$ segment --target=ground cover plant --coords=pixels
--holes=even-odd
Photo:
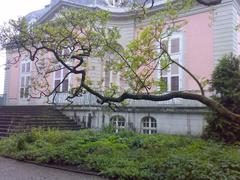
[[[102,132],[98,132],[91,130],[85,130],[76,132],[68,131],[49,130],[45,131],[40,129],[35,129],[30,132],[14,135],[0,141],[0,155],[7,156],[21,160],[29,160],[44,163],[66,165],[70,165],[88,170],[99,172],[103,176],[110,178],[129,179],[239,179],[240,175],[240,151],[238,146],[229,146],[211,141],[207,141],[197,138],[180,136],[164,135],[160,134],[154,135],[147,135],[124,131],[116,134],[108,129]]]

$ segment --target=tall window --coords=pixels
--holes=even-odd
[[[21,62],[21,66],[20,71],[21,71],[20,80],[20,97],[21,99],[25,99],[29,97],[30,92],[31,80],[31,62],[26,60]]]
[[[118,72],[116,72],[110,69],[109,64],[110,64],[112,60],[116,60],[115,55],[111,54],[109,54],[107,58],[108,58],[110,59],[106,61],[105,65],[104,80],[104,84],[105,88],[106,88],[110,87],[111,83],[112,83],[118,86],[120,85],[120,73]]]
[[[108,88],[110,86],[111,80],[110,82],[111,78],[112,77],[110,77],[112,72],[106,67],[105,68],[105,72],[104,76],[105,74],[104,84],[105,88]]]
[[[54,77],[54,88],[58,86],[59,87],[55,90],[58,92],[68,92],[69,88],[69,76],[63,81],[64,78],[69,71],[67,70],[69,69],[63,68],[61,69],[60,69],[56,71],[55,70]],[[63,82],[63,83],[60,82],[64,81]]]
[[[156,119],[150,116],[148,116],[143,118],[142,119],[142,133],[147,134],[156,134],[157,132],[157,123]]]
[[[174,63],[170,65],[170,67],[166,70],[162,71],[162,72],[159,72],[159,79],[160,77],[160,73],[162,74],[162,77],[163,79],[166,83],[166,90],[169,91],[179,91],[181,88],[181,69]],[[182,64],[182,38],[181,33],[175,33],[167,42],[163,42],[167,44],[168,52],[173,60],[178,63],[181,64]]]
[[[110,87],[111,83],[113,83],[117,85],[118,87],[120,84],[120,74],[115,72],[111,70],[105,69],[105,76],[104,83],[105,81],[104,85],[106,89],[107,88]]]
[[[111,116],[110,123],[116,127],[116,132],[118,132],[120,130],[125,128],[125,118],[122,116],[117,115],[112,117]]]

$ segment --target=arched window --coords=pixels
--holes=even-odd
[[[116,127],[116,131],[117,133],[120,129],[124,129],[125,127],[125,118],[123,116],[117,115],[112,117],[111,116],[110,123]]]
[[[156,119],[150,116],[148,116],[143,118],[142,119],[142,133],[147,134],[156,134],[157,132],[157,123]]]

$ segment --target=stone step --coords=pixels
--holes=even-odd
[[[52,109],[48,110],[39,110],[35,109],[27,110],[19,110],[13,109],[15,110],[5,109],[6,110],[0,109],[0,114],[5,113],[14,113],[12,114],[17,113],[33,113],[37,114],[46,113],[60,113],[60,114],[62,113],[57,110]]]
[[[11,124],[0,124],[0,128],[9,128],[9,125]]]
[[[48,117],[49,115],[59,117],[66,117],[65,115],[61,114],[54,114],[50,113],[44,114],[30,114],[32,113],[24,114],[10,114],[6,113],[4,114],[0,114],[0,118],[3,117]]]
[[[51,118],[53,119],[13,119],[7,120],[9,119],[1,120],[0,121],[0,125],[3,124],[3,125],[8,124],[14,124],[25,123],[29,122],[38,123],[44,122],[45,124],[46,122],[53,123],[77,123],[72,120],[66,119],[61,119],[55,118],[57,119]]]
[[[3,131],[3,135],[4,134],[7,136],[14,134],[25,132],[30,132],[32,128],[30,129],[26,129],[22,130],[21,128],[21,130],[9,131],[8,133],[4,133]],[[50,128],[53,129],[60,130],[60,131],[64,130],[65,131],[78,131],[81,129],[75,129],[77,128],[73,129],[75,128],[68,129],[70,128]],[[46,128],[42,128],[41,126],[41,129],[46,130],[50,129],[48,127]],[[34,126],[33,128],[35,128]]]
[[[27,124],[30,123],[42,123],[57,124],[63,123],[64,124],[69,124],[73,125],[77,123],[76,122],[69,120],[61,120],[57,119],[53,120],[55,119],[47,120],[37,120],[31,119],[33,120],[24,120],[26,121],[20,120],[10,121],[6,120],[4,121],[0,121],[0,125],[8,126],[9,125]]]
[[[0,106],[0,109],[18,109],[16,110],[23,109],[51,109],[55,106],[45,105],[32,105],[34,106],[30,105],[15,105],[17,106],[11,105],[13,106]]]
[[[32,128],[40,127],[45,129],[50,128],[54,128],[62,130],[80,130],[80,126],[76,125],[78,124],[61,113],[61,111],[53,109],[53,107],[49,106],[10,106],[6,107],[0,107],[0,132],[3,136],[7,136],[9,134],[6,132],[10,131],[11,133],[15,132],[16,133],[30,130]]]
[[[17,133],[28,132],[32,130],[30,129],[35,128],[37,127],[33,127],[32,128],[24,129],[17,129],[11,130],[8,132],[0,132],[0,138],[9,136],[10,135],[19,134]],[[68,131],[68,130],[71,131],[78,131],[81,129],[77,128],[54,128],[48,127],[42,128],[44,127],[39,127],[37,128],[41,128],[47,130],[50,128],[51,129],[63,130]]]
[[[26,116],[9,116],[5,115],[7,116],[0,116],[0,122],[1,120],[5,121],[7,119],[11,120],[15,120],[28,119],[26,120],[33,119],[57,119],[61,120],[64,119],[68,119],[68,117],[64,116],[54,116],[50,115],[46,116],[28,116],[30,115]]]
[[[33,125],[31,126],[19,126],[14,128],[10,128],[9,131],[10,132],[18,131],[20,130],[22,131],[27,130],[31,130],[32,128],[36,128],[49,129],[47,128],[54,129],[61,129],[70,130],[75,129],[73,130],[78,130],[81,128],[78,126],[63,126],[59,125],[61,126],[43,125],[45,126],[37,125]],[[6,132],[8,131],[4,130],[1,131],[1,128],[0,131],[1,132]]]
[[[16,107],[8,106],[6,107],[0,107],[0,114],[3,113],[45,113],[43,112],[50,113],[48,112],[57,113],[62,113],[58,110],[56,110],[52,107],[44,108],[40,108],[33,106],[26,108],[24,106],[24,108],[20,106]]]
[[[10,134],[11,133],[5,132],[0,132],[0,138],[9,136]]]
[[[0,121],[0,125],[5,126],[9,126],[14,124],[18,122],[16,122],[12,121],[14,122],[9,121],[5,120],[7,121]]]
[[[57,120],[53,121],[55,120],[48,121],[48,120],[39,121],[41,120],[31,120],[27,121],[15,121],[9,124],[15,125],[24,124],[22,125],[33,124],[54,124],[58,125],[59,124],[72,125],[76,125],[76,122],[68,120],[60,120],[62,121]]]
[[[76,123],[61,122],[57,123],[49,122],[29,122],[22,124],[25,126],[40,125],[46,125],[61,126],[75,126],[76,125],[77,127]]]
[[[4,112],[13,113],[17,113],[15,112],[22,113],[30,113],[28,112],[33,113],[46,113],[44,112],[49,113],[47,112],[54,113],[62,113],[57,110],[53,109],[47,109],[43,110],[42,108],[42,110],[36,109],[32,108],[34,109],[19,109],[21,110],[13,109],[0,109],[0,113],[6,113]]]
[[[7,128],[0,128],[0,132],[8,132],[9,129]]]
[[[30,126],[32,127],[28,127],[18,128],[10,129],[6,132],[10,134],[14,133],[18,133],[31,131],[31,129],[36,128],[47,129],[45,130],[50,129],[66,130],[80,130],[80,127],[74,127],[70,126],[70,127],[61,126],[55,127],[57,126]],[[2,132],[4,132],[3,130]]]
[[[29,113],[31,112],[27,113],[10,113],[4,112],[6,113],[0,113],[0,117],[3,116],[31,116],[29,115],[34,116],[44,116],[42,117],[50,115],[55,116],[66,116],[60,113]]]

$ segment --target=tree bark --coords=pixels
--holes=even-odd
[[[203,5],[207,6],[211,6],[220,4],[222,1],[223,0],[196,0],[197,2]]]
[[[206,97],[202,95],[190,93],[182,92],[173,92],[166,94],[161,95],[141,94],[136,94],[124,93],[118,97],[106,97],[95,91],[85,84],[82,84],[82,87],[92,94],[99,98],[99,103],[103,104],[111,102],[115,103],[119,103],[124,101],[125,100],[129,99],[136,100],[140,100],[161,101],[165,101],[170,100],[176,98],[180,98],[190,100],[195,100],[202,103],[211,109],[217,112],[217,113],[225,118],[238,124],[240,124],[240,115],[232,112],[214,100],[210,98]]]

